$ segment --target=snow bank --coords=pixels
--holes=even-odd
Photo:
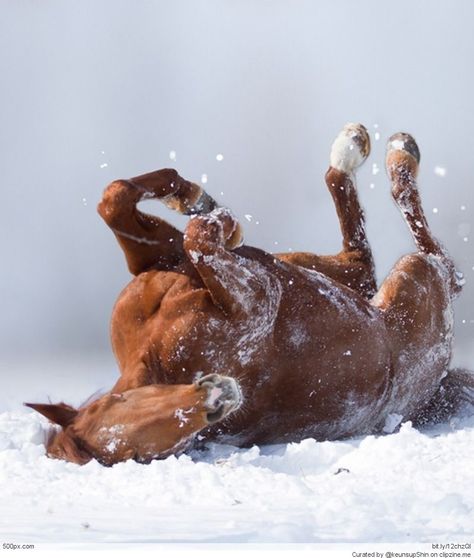
[[[233,447],[213,444],[205,451],[143,465],[128,461],[107,469],[94,461],[82,466],[46,458],[44,445],[46,422],[42,417],[25,409],[0,413],[0,512],[2,519],[0,530],[4,539],[38,543],[57,542],[329,542],[382,541],[403,542],[443,540],[471,540],[474,535],[474,416],[455,419],[452,423],[420,432],[406,422],[397,433],[378,437],[373,436],[341,442],[318,442],[310,438],[299,443],[241,450]]]

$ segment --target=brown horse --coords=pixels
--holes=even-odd
[[[373,260],[355,187],[354,171],[368,156],[371,142],[363,125],[348,124],[334,142],[326,182],[335,203],[343,238],[343,250],[335,256],[317,256],[310,253],[273,254],[242,244],[242,230],[230,211],[221,207],[197,185],[181,178],[175,170],[166,169],[109,184],[97,210],[115,234],[135,277],[120,295],[113,311],[111,327],[112,344],[122,375],[110,393],[77,410],[66,405],[29,405],[63,428],[51,434],[47,449],[50,456],[83,463],[95,458],[106,465],[131,458],[144,462],[184,450],[195,438],[223,441],[241,446],[301,440],[305,437],[332,439],[373,432],[417,416],[436,395],[450,363],[452,338],[452,301],[462,284],[449,256],[431,233],[423,213],[416,184],[420,150],[411,136],[399,133],[389,139],[386,162],[394,199],[402,211],[419,251],[400,259],[377,292]],[[155,198],[191,217],[183,234],[161,219],[138,211],[137,203],[146,198]]]

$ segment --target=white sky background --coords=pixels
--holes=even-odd
[[[474,215],[473,105],[474,3],[467,1],[401,0],[250,1],[210,0],[168,1],[82,0],[4,1],[0,3],[0,163],[2,199],[0,353],[1,357],[109,352],[108,323],[113,302],[129,278],[123,258],[112,234],[94,211],[106,183],[166,166],[175,166],[183,176],[198,181],[203,173],[208,174],[207,191],[234,210],[244,224],[247,243],[271,250],[303,249],[325,254],[339,251],[341,241],[335,212],[323,181],[331,143],[345,121],[361,121],[372,134],[373,152],[358,178],[380,280],[402,254],[413,250],[411,236],[391,200],[383,163],[386,138],[397,130],[414,133],[422,153],[421,186],[423,203],[430,223],[468,280],[456,310],[458,362],[466,361],[474,336],[474,230],[470,233]],[[185,223],[157,204],[154,210],[176,223]],[[176,151],[176,162],[170,161],[169,151]],[[373,162],[381,170],[373,175]]]

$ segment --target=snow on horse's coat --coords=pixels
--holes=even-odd
[[[305,437],[333,439],[395,427],[403,419],[415,417],[435,396],[450,364],[452,337],[452,300],[461,288],[452,261],[428,229],[415,183],[420,154],[412,137],[398,133],[388,141],[387,164],[394,200],[400,207],[417,244],[418,252],[400,259],[377,293],[373,260],[354,183],[354,171],[370,153],[370,139],[363,125],[348,124],[334,142],[326,182],[338,211],[344,248],[337,256],[317,256],[310,253],[272,254],[242,244],[242,229],[229,210],[220,207],[200,187],[181,178],[174,170],[166,169],[108,185],[98,211],[112,229],[125,254],[131,272],[136,276],[119,296],[112,315],[111,333],[114,352],[122,374],[110,393],[78,410],[62,405],[29,405],[63,427],[49,439],[48,455],[83,463],[94,457],[106,465],[131,458],[144,462],[184,450],[199,432],[200,438],[227,441],[239,446],[300,440]],[[137,202],[150,197],[161,199],[167,206],[191,216],[184,235],[163,220],[138,212]]]

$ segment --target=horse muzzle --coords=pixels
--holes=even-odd
[[[197,382],[197,386],[208,390],[208,394],[205,405],[208,410],[207,417],[209,424],[215,423],[221,420],[239,408],[242,402],[242,394],[238,382],[232,378],[215,374],[210,374],[203,377]]]

